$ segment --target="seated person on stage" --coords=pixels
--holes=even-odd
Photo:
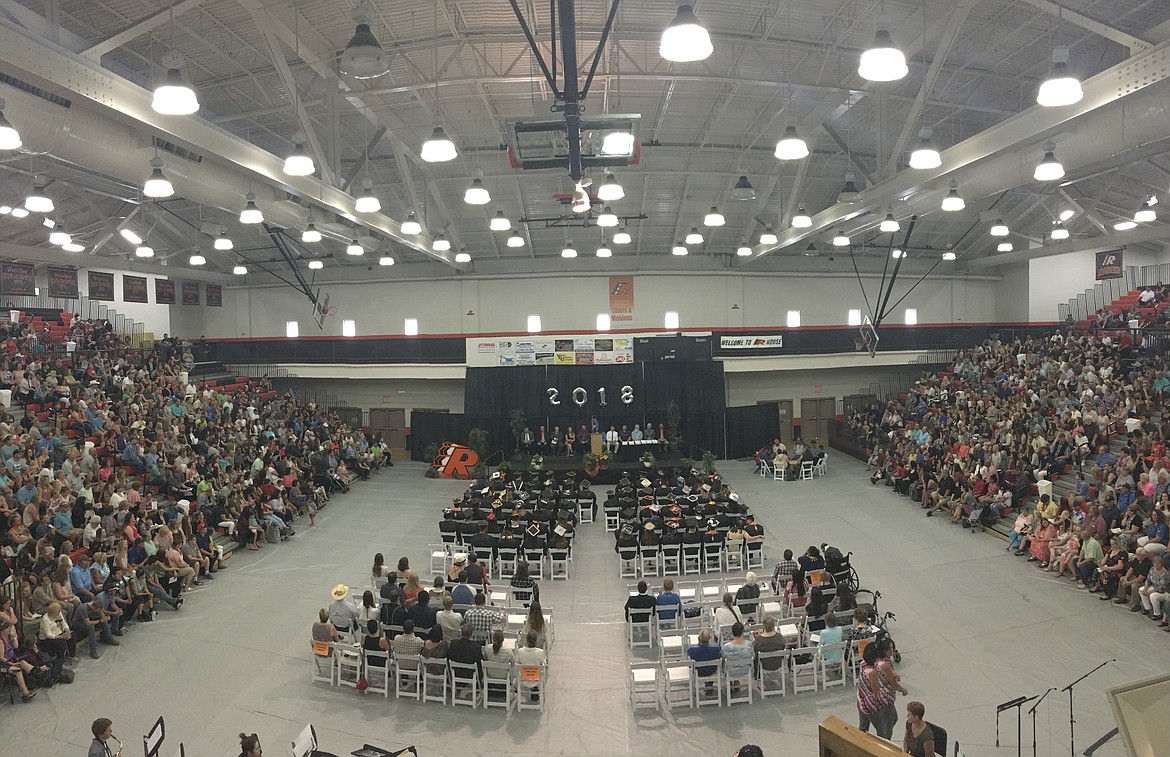
[[[564,447],[564,454],[567,456],[573,455],[575,451],[576,440],[576,435],[571,425],[569,425],[566,430],[563,447]]]
[[[619,434],[619,438],[623,443],[631,440],[630,432],[627,425],[623,424],[623,425]]]
[[[647,423],[645,428],[642,432],[642,439],[648,441],[653,441],[657,439],[654,425],[651,423]]]
[[[530,455],[533,451],[535,443],[535,437],[531,430],[526,425],[520,435],[520,450]]]
[[[563,434],[559,426],[555,426],[549,440],[549,454],[560,454],[562,450],[563,440]]]
[[[643,433],[639,425],[640,424],[635,424],[633,431],[631,433],[631,441],[639,442],[643,440]]]
[[[662,589],[655,598],[656,607],[655,611],[660,620],[676,620],[682,608],[681,597],[675,592],[673,579],[667,578],[663,582]]]
[[[581,424],[577,432],[576,452],[583,453],[589,451],[590,447],[590,436],[585,425]]]
[[[612,424],[605,434],[605,447],[612,452],[616,450],[620,445],[620,437]]]
[[[638,583],[638,594],[628,597],[624,609],[626,619],[632,622],[647,622],[654,613],[656,606],[656,598],[648,594],[648,584],[643,580]]]
[[[542,454],[547,451],[549,444],[548,435],[546,431],[545,426],[541,425],[538,430],[535,440],[535,451]]]

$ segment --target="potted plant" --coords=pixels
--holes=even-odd
[[[612,461],[613,453],[607,449],[603,449],[597,456],[600,467],[605,468]]]
[[[530,470],[535,471],[540,471],[543,467],[543,456],[539,454],[534,454],[530,460]]]
[[[684,470],[690,471],[695,469],[696,465],[696,461],[692,458],[688,457],[682,457],[680,462]]]
[[[519,452],[521,444],[521,437],[527,424],[526,413],[521,409],[514,409],[510,412],[509,421],[510,429],[515,441],[515,448]]]
[[[641,455],[640,460],[645,468],[650,468],[654,466],[656,459],[651,452],[647,451]]]
[[[497,466],[497,471],[503,474],[510,472],[512,468],[510,461],[505,459]]]
[[[715,472],[715,465],[716,455],[711,451],[709,450],[704,452],[702,459],[703,467],[706,473],[710,474]]]
[[[489,451],[488,432],[482,428],[474,427],[468,432],[468,446],[476,452],[481,461],[486,459]]]
[[[677,401],[672,400],[667,407],[667,424],[666,428],[667,436],[666,440],[670,449],[677,451],[681,451],[682,447],[682,438],[680,430],[681,418],[681,411]]]

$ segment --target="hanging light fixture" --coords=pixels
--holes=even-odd
[[[745,243],[740,244],[736,251],[736,255],[742,257],[747,257],[753,255],[753,249]]]
[[[840,192],[838,198],[839,202],[848,204],[857,203],[860,199],[860,193],[855,183],[853,171],[846,171],[845,178],[845,183]]]
[[[703,235],[698,231],[697,227],[692,227],[692,228],[685,238],[685,244],[690,245],[699,245],[703,243],[704,239]]]
[[[804,255],[811,257],[818,256],[819,252],[817,248],[815,243],[809,242],[805,249]]]
[[[28,216],[29,212],[26,208],[22,207],[13,207],[10,212],[12,217],[17,218],[24,218]]]
[[[199,253],[198,249],[189,257],[189,264],[196,267],[206,265],[206,258]]]
[[[311,270],[321,270],[324,266],[323,261],[319,260],[310,260],[308,263],[308,268]]]
[[[76,242],[71,242],[66,244],[61,247],[63,251],[74,253],[81,252],[85,250],[85,246]]]
[[[4,98],[0,98],[0,150],[13,150],[22,147],[22,141],[18,132],[6,118],[3,111],[5,106]]]
[[[381,206],[380,202],[373,192],[373,183],[368,177],[362,180],[362,188],[361,193],[355,201],[355,210],[360,213],[375,213],[381,211]]]
[[[283,167],[284,174],[290,176],[308,176],[314,173],[315,169],[314,161],[305,148],[303,141],[304,137],[299,134],[293,137],[296,142],[291,152],[286,156]]]
[[[578,254],[576,249],[575,249],[571,240],[568,240],[565,247],[561,251],[561,258],[576,258]]]
[[[233,274],[238,275],[245,275],[248,273],[248,269],[243,265],[236,265],[233,269]]]
[[[512,225],[509,219],[505,217],[502,210],[498,210],[493,218],[490,220],[489,225],[490,230],[495,231],[506,231],[510,229]]]
[[[465,251],[461,251],[455,255],[455,262],[463,264],[468,263],[472,261],[471,255]]]
[[[774,245],[778,243],[778,238],[770,226],[767,226],[764,231],[760,235],[760,245]]]
[[[942,258],[943,261],[952,261],[956,260],[956,253],[952,251],[947,251],[943,253]]]
[[[920,138],[918,143],[909,158],[909,164],[911,168],[923,170],[941,167],[941,154],[931,141],[932,129],[924,128],[919,133]]]
[[[52,213],[55,208],[53,201],[46,193],[44,180],[38,177],[34,181],[34,189],[25,199],[24,204],[24,208],[31,212],[42,213]]]
[[[899,259],[905,256],[905,254],[903,250],[894,247],[891,251],[891,257],[895,259]]]
[[[395,264],[395,260],[392,256],[384,255],[379,258],[379,266],[392,266]]]
[[[365,254],[364,247],[354,237],[346,248],[346,254],[352,256],[360,256]]]
[[[1035,167],[1034,174],[1034,180],[1047,182],[1059,180],[1066,174],[1063,165],[1055,158],[1054,149],[1051,145],[1046,149],[1042,161]]]
[[[709,34],[696,17],[690,4],[681,4],[678,9],[675,18],[662,34],[659,51],[662,58],[672,62],[693,62],[706,59],[712,54],[713,48]]]
[[[476,176],[473,180],[471,184],[465,192],[464,199],[465,203],[471,205],[485,205],[489,203],[491,199],[490,194],[483,184],[482,177],[482,172],[477,172]]]
[[[458,154],[454,143],[447,135],[443,126],[435,126],[429,139],[424,142],[419,157],[425,162],[433,163],[448,162],[455,159]]]
[[[672,255],[679,256],[685,256],[689,254],[689,250],[684,246],[676,242],[672,248]]]
[[[170,197],[174,194],[174,187],[162,171],[163,161],[156,156],[150,160],[151,172],[143,187],[143,194],[147,197],[159,199]]]
[[[583,182],[578,182],[575,186],[572,196],[571,203],[571,208],[572,212],[580,214],[588,212],[591,206],[591,200]]]
[[[1067,221],[1071,218],[1076,214],[1076,210],[1072,208],[1066,208],[1061,210],[1058,217],[1062,221]]]
[[[420,234],[422,230],[421,226],[417,220],[415,214],[412,210],[408,215],[408,218],[401,224],[401,230],[403,234],[416,235]]]
[[[612,251],[603,239],[596,251],[596,257],[603,258],[608,258],[612,256]]]
[[[234,244],[231,238],[227,236],[226,229],[221,228],[219,234],[215,239],[213,245],[214,249],[222,251],[233,250]]]
[[[777,144],[774,153],[776,158],[784,161],[803,159],[809,155],[808,146],[804,139],[800,137],[794,125],[787,125],[784,134]]]
[[[990,235],[994,237],[1004,237],[1008,236],[1010,232],[1009,228],[1002,219],[997,219],[990,229]]]
[[[373,79],[384,75],[390,70],[389,59],[376,37],[372,34],[364,2],[353,9],[352,17],[356,26],[354,34],[339,57],[338,64],[341,73],[359,79]]]
[[[879,225],[879,230],[883,233],[890,233],[897,232],[900,228],[900,224],[893,215],[892,211],[888,211],[886,216]]]
[[[1009,252],[1013,251],[1013,243],[1004,241],[998,244],[997,247],[997,251],[1002,252]]]
[[[451,249],[451,243],[443,232],[440,232],[435,238],[432,245],[433,249],[437,251],[446,251]]]
[[[635,140],[634,135],[626,131],[615,131],[605,134],[603,138],[601,151],[603,155],[632,155],[634,151]]]
[[[322,235],[313,222],[311,220],[302,234],[301,241],[305,243],[316,243],[322,241]]]
[[[839,247],[845,247],[850,245],[850,237],[841,230],[839,228],[835,233],[835,235],[832,240],[832,245]]]
[[[965,207],[965,202],[958,192],[956,181],[952,179],[948,193],[944,198],[941,204],[941,210],[949,212],[962,211]]]
[[[614,234],[612,240],[614,244],[629,244],[632,240],[631,236],[624,226]]]
[[[13,209],[11,206],[5,205],[0,205],[0,215],[7,215],[11,213]]]
[[[135,251],[135,256],[139,258],[153,258],[156,252],[148,245],[144,244],[137,247]]]
[[[262,213],[255,202],[255,195],[251,192],[246,193],[246,205],[239,218],[240,223],[252,225],[262,223],[264,219]]]
[[[138,245],[142,243],[142,239],[131,227],[125,227],[119,230],[119,234],[127,241],[131,244]]]
[[[707,227],[720,227],[725,225],[725,216],[718,210],[717,206],[712,206],[704,218],[704,225]]]
[[[1157,213],[1151,206],[1149,202],[1143,203],[1135,213],[1133,221],[1140,223],[1147,223],[1155,221],[1157,218]]]
[[[604,180],[598,188],[597,193],[598,198],[603,202],[611,202],[619,200],[623,198],[625,194],[624,189],[612,174],[607,172]]]
[[[616,227],[619,223],[619,219],[609,206],[605,206],[600,214],[597,216],[596,220],[597,226],[605,228]]]
[[[166,74],[154,90],[151,105],[155,112],[165,115],[191,115],[198,111],[199,105],[196,93],[183,79],[180,70],[183,61],[179,53],[168,53],[163,62],[167,69]]]
[[[525,244],[525,240],[518,230],[514,230],[507,240],[507,246],[511,248],[522,248]]]
[[[1137,224],[1135,221],[1126,219],[1114,223],[1113,228],[1118,231],[1127,231],[1136,228]]]
[[[1054,49],[1052,55],[1052,67],[1046,79],[1041,83],[1037,95],[1037,103],[1042,106],[1049,107],[1056,107],[1074,104],[1080,101],[1083,97],[1081,82],[1072,74],[1068,67],[1069,53],[1069,48],[1061,46]]]
[[[69,243],[73,240],[62,225],[58,225],[50,232],[48,239],[49,243],[57,246],[61,246]]]
[[[809,228],[812,224],[812,219],[803,206],[801,206],[794,215],[791,220],[791,223],[794,228]]]
[[[745,175],[741,175],[731,191],[730,196],[732,200],[741,201],[748,201],[756,199],[756,190]]]
[[[861,56],[857,73],[868,81],[885,82],[900,80],[908,74],[908,68],[905,56],[894,44],[887,28],[889,22],[879,19],[874,42]]]
[[[1062,240],[1066,239],[1070,236],[1068,229],[1064,227],[1063,222],[1058,221],[1055,225],[1050,233],[1050,238],[1054,240]]]

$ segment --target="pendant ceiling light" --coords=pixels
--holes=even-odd
[[[1034,168],[1034,180],[1045,182],[1058,180],[1066,174],[1063,165],[1056,159],[1053,148],[1049,147],[1045,152],[1042,161]]]
[[[957,183],[952,179],[948,193],[944,198],[941,204],[941,210],[949,212],[956,212],[965,209],[965,202],[958,192]]]
[[[423,161],[432,163],[447,162],[455,159],[458,155],[457,150],[453,142],[447,135],[443,126],[435,126],[429,139],[424,142],[419,156]]]
[[[707,227],[720,227],[725,225],[726,219],[716,206],[712,206],[704,218],[704,225]]]
[[[848,204],[857,203],[860,199],[860,194],[854,180],[854,175],[852,171],[847,171],[845,175],[845,183],[840,192],[838,198],[839,202]]]
[[[1068,47],[1058,47],[1053,50],[1052,57],[1053,65],[1046,79],[1041,83],[1037,95],[1037,103],[1042,106],[1049,107],[1056,107],[1074,104],[1080,101],[1084,97],[1081,83],[1068,69],[1069,51]]]
[[[323,261],[319,260],[310,260],[307,267],[311,270],[321,270],[324,266]]]
[[[392,266],[395,264],[395,260],[392,256],[384,255],[379,258],[379,266]]]
[[[596,257],[603,258],[608,258],[612,256],[612,251],[606,244],[604,239],[601,244],[596,251]]]
[[[22,207],[16,207],[11,209],[10,214],[15,218],[24,218],[28,216],[29,212],[26,208]]]
[[[775,158],[782,160],[798,160],[809,156],[808,144],[797,133],[795,126],[788,124],[782,137],[778,142],[775,149]]]
[[[355,237],[347,246],[346,249],[346,254],[352,256],[360,256],[365,254],[365,250]]]
[[[1058,221],[1050,233],[1050,238],[1054,240],[1062,240],[1066,239],[1070,236],[1068,229],[1064,227],[1063,222]]]
[[[473,180],[471,184],[465,192],[464,199],[465,203],[471,205],[485,205],[489,203],[491,199],[490,194],[484,185],[481,176],[477,175]]]
[[[616,156],[627,156],[632,155],[634,151],[635,139],[632,133],[624,131],[617,131],[604,134],[601,151],[603,155]]]
[[[64,226],[59,225],[50,232],[48,239],[49,243],[57,246],[61,246],[70,243],[72,240],[71,235],[67,233]]]
[[[200,254],[197,249],[189,258],[189,264],[196,267],[206,265],[206,258]]]
[[[470,254],[465,251],[458,252],[455,257],[455,262],[460,263],[470,263],[472,259]]]
[[[48,196],[45,191],[45,184],[43,179],[38,178],[34,180],[34,190],[25,198],[24,205],[25,209],[31,212],[42,213],[52,213],[55,208],[53,201]]]
[[[1002,252],[1009,252],[1013,251],[1013,244],[1010,242],[1002,242],[997,245],[997,251]]]
[[[239,218],[240,223],[252,225],[262,223],[264,219],[263,215],[255,202],[255,195],[250,192],[246,194],[246,205]]]
[[[861,56],[858,71],[859,75],[869,81],[884,82],[900,80],[909,74],[905,55],[894,45],[885,21],[879,21],[874,42]]]
[[[905,256],[905,254],[903,250],[897,248],[891,249],[891,257],[895,259],[899,259]]]
[[[168,67],[166,73],[154,91],[151,106],[155,112],[165,115],[191,115],[198,111],[199,105],[196,93],[183,79],[180,70],[182,59],[178,53],[172,53],[164,58],[164,65]]]
[[[444,233],[440,232],[435,238],[432,245],[433,249],[437,251],[446,251],[451,249],[451,243]]]
[[[890,210],[879,225],[879,230],[883,233],[891,233],[896,232],[900,229],[900,225]]]
[[[566,245],[561,251],[561,258],[576,258],[578,254],[576,249],[575,249],[571,240],[569,240]]]
[[[609,206],[605,206],[601,213],[597,216],[596,220],[597,226],[605,228],[615,227],[619,224],[619,219]]]
[[[214,249],[222,251],[232,250],[234,246],[232,239],[227,234],[226,229],[221,229],[213,244]]]
[[[849,246],[850,242],[850,237],[840,230],[837,230],[832,240],[833,246],[842,247]]]
[[[911,168],[923,170],[941,167],[941,154],[931,141],[932,129],[921,129],[919,141],[909,158],[909,164]]]
[[[689,250],[684,246],[680,244],[676,243],[672,248],[672,255],[679,256],[685,256],[689,254]]]
[[[730,193],[731,200],[740,201],[748,201],[756,199],[757,194],[755,189],[746,176],[740,176]]]
[[[624,226],[613,235],[612,240],[614,244],[629,244],[632,240],[631,236]]]
[[[13,150],[22,147],[22,141],[18,132],[6,118],[3,111],[5,104],[4,100],[0,97],[0,150]]]
[[[75,253],[84,251],[85,249],[84,245],[71,241],[71,242],[61,246],[61,250],[68,252]]]
[[[131,227],[126,227],[119,230],[120,235],[131,244],[138,245],[142,243],[142,239]]]
[[[582,214],[588,212],[591,206],[591,200],[583,182],[578,182],[575,186],[572,196],[571,203],[571,209],[573,213]]]
[[[1114,223],[1113,228],[1118,231],[1127,231],[1137,227],[1137,222],[1130,220],[1122,220]]]
[[[291,152],[286,156],[283,167],[284,174],[290,176],[308,176],[314,174],[315,166],[313,159],[308,153],[303,143],[304,136],[298,135],[293,138],[296,142]]]
[[[778,243],[778,238],[770,226],[767,226],[764,231],[760,235],[760,244],[765,245],[774,245]]]
[[[171,197],[174,193],[174,187],[162,172],[163,161],[156,156],[150,160],[151,172],[143,187],[143,194],[147,197],[158,199]]]
[[[996,237],[1004,237],[1008,236],[1010,232],[1009,228],[1002,219],[997,219],[990,229],[990,235]]]
[[[742,257],[746,257],[751,256],[753,252],[752,248],[745,243],[741,243],[741,244],[736,251],[736,255]]]
[[[793,216],[791,222],[792,226],[796,228],[809,228],[812,224],[812,219],[802,205]]]
[[[508,231],[512,225],[509,219],[505,217],[502,210],[498,210],[493,218],[490,220],[489,225],[490,230],[495,231]]]
[[[301,241],[307,243],[314,243],[322,241],[322,235],[313,222],[310,221],[302,234]]]
[[[354,34],[339,57],[338,65],[341,73],[359,79],[372,79],[385,75],[389,70],[389,59],[379,42],[372,33],[364,2],[354,9],[352,16],[356,26]]]
[[[809,242],[805,250],[804,255],[809,257],[818,256],[819,252],[814,242]]]
[[[520,248],[525,246],[525,240],[518,230],[514,230],[507,240],[507,246],[511,248]]]
[[[417,220],[415,213],[412,211],[408,214],[408,218],[401,224],[401,230],[403,234],[416,235],[420,234],[422,230],[421,226]]]
[[[1151,206],[1149,202],[1143,203],[1135,213],[1133,221],[1141,223],[1147,223],[1155,221],[1157,218],[1157,213]]]
[[[697,227],[692,227],[692,228],[685,238],[685,243],[689,245],[698,245],[703,243],[704,239],[703,235],[698,231]]]
[[[607,172],[604,180],[598,188],[597,193],[598,198],[603,202],[612,202],[622,199],[625,195],[624,189],[612,174]]]
[[[153,258],[156,252],[148,245],[144,244],[137,247],[135,251],[135,256],[139,258]]]
[[[713,48],[709,34],[696,17],[690,4],[679,5],[675,18],[662,34],[659,51],[662,58],[672,62],[692,62],[706,59],[712,54]]]
[[[355,210],[360,213],[375,213],[381,211],[381,206],[380,202],[373,192],[373,188],[372,181],[368,178],[364,178],[362,184],[362,189],[361,193],[355,202]]]
[[[236,265],[233,269],[233,274],[238,275],[245,275],[248,273],[248,269],[243,265]]]
[[[942,258],[943,261],[952,261],[956,260],[956,254],[952,251],[947,251],[943,253]]]

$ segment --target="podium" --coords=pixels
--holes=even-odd
[[[600,455],[604,447],[603,433],[590,433],[590,453],[594,455]]]
[[[906,757],[900,748],[885,740],[847,724],[835,716],[830,716],[819,725],[819,757]]]

